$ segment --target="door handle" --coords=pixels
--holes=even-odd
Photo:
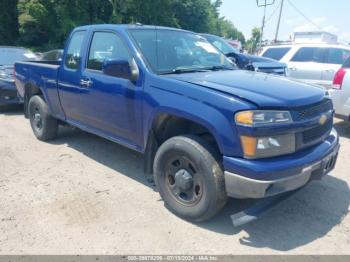
[[[292,67],[290,68],[289,69],[289,70],[294,71],[298,70],[297,69],[296,67]]]
[[[335,73],[335,70],[331,69],[324,70],[328,73]]]
[[[83,88],[84,87],[88,88],[92,86],[93,82],[91,80],[87,79],[82,79],[80,80],[80,84]]]

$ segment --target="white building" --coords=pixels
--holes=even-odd
[[[294,32],[294,43],[319,43],[336,44],[338,41],[338,37],[335,35],[327,32],[321,31],[314,31],[310,32]]]

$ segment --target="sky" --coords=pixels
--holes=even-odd
[[[306,31],[323,30],[337,35],[340,42],[350,43],[350,0],[284,0],[284,6],[282,14],[281,24],[279,34],[279,40],[288,40],[292,35],[294,31]],[[258,8],[255,0],[224,0],[220,10],[220,14],[232,22],[238,29],[244,33],[246,39],[250,38],[252,28],[256,26],[261,27],[264,7]],[[275,35],[281,0],[275,0],[274,5],[268,6],[266,10],[266,18],[267,20],[265,28],[264,39],[273,40]],[[290,2],[306,16],[310,21],[309,21],[296,11],[289,2]]]

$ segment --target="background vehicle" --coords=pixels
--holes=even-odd
[[[41,59],[41,60],[46,61],[61,61],[62,59],[63,53],[63,49],[55,49],[57,50],[53,50],[43,53]]]
[[[225,41],[235,49],[240,51],[241,53],[242,48],[242,44],[239,40],[225,39]]]
[[[348,57],[350,57],[350,47],[346,46],[325,44],[300,44],[288,45],[268,46],[263,49],[261,56],[275,59],[287,64],[290,77],[304,81],[311,84],[321,85],[328,89],[332,88],[332,82],[335,74]]]
[[[13,104],[17,104],[21,102],[17,94],[13,72],[14,72],[14,65],[15,61],[19,61],[36,60],[37,58],[35,54],[28,50],[23,48],[14,47],[0,46],[0,106],[8,105]]]
[[[226,42],[226,40],[218,36],[206,34],[201,34],[205,38],[229,58],[233,60],[233,61],[240,69],[260,72],[269,73],[280,75],[286,75],[286,64],[268,58],[264,58],[257,56],[246,54],[240,53],[240,51],[236,49]]]
[[[333,82],[333,89],[329,91],[331,97],[333,101],[335,112],[338,116],[347,120],[349,120],[350,118],[350,57],[338,71],[335,75]]]
[[[169,210],[181,217],[194,221],[203,221],[212,217],[224,207],[228,196],[239,198],[263,198],[298,189],[314,179],[319,179],[334,168],[339,146],[338,136],[333,127],[333,114],[332,103],[323,90],[277,76],[234,69],[230,61],[219,51],[202,37],[194,33],[177,29],[138,25],[95,25],[76,28],[69,37],[61,62],[20,62],[16,64],[16,85],[25,102],[25,114],[29,119],[34,134],[40,140],[49,140],[56,137],[59,123],[67,123],[145,154],[145,170],[155,181],[160,194]]]

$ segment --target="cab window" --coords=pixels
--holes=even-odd
[[[92,39],[87,66],[88,69],[102,71],[103,63],[107,60],[124,60],[128,61],[131,57],[127,48],[120,38],[116,34],[109,32],[95,32]]]
[[[80,67],[81,61],[81,51],[83,42],[85,35],[86,31],[78,31],[73,34],[73,35],[70,41],[65,59],[65,66],[69,69],[76,70]]]

